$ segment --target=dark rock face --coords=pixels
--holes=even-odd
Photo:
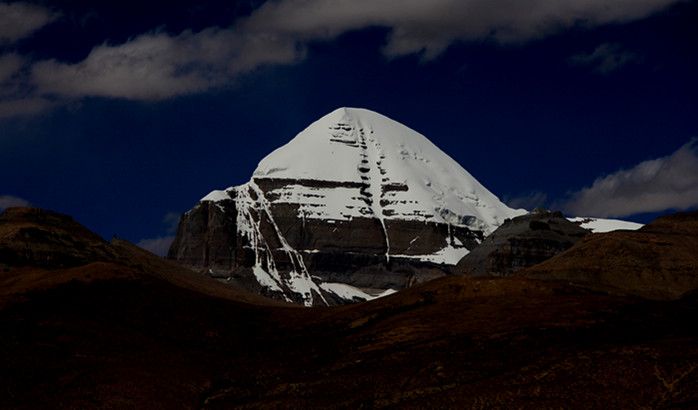
[[[431,222],[387,219],[383,221],[374,217],[354,217],[343,220],[307,218],[298,217],[298,205],[274,201],[274,192],[286,183],[323,184],[322,189],[334,182],[312,181],[285,181],[256,178],[252,181],[260,191],[242,186],[230,192],[230,199],[199,202],[193,209],[182,216],[176,238],[169,251],[168,257],[186,266],[214,277],[234,282],[246,288],[265,295],[302,303],[292,286],[285,283],[295,274],[307,274],[309,279],[318,284],[327,282],[347,284],[358,288],[383,289],[400,289],[448,274],[446,267],[427,258],[445,248],[466,250],[475,247],[483,237],[483,233],[463,227]],[[282,280],[274,286],[266,286],[254,275],[255,265],[266,271],[277,271]],[[322,290],[314,289],[311,294],[313,304],[333,304],[346,302]]]
[[[454,269],[454,273],[478,276],[490,275],[495,276],[510,276],[522,269],[536,265],[569,248],[589,232],[577,224],[566,220],[560,212],[551,212],[541,209],[536,209],[530,213],[505,222],[459,262]]]
[[[183,265],[194,267],[198,270],[206,268],[216,268],[215,272],[228,271],[239,265],[238,261],[245,259],[243,247],[238,245],[238,238],[229,234],[235,231],[236,210],[233,201],[223,203],[201,202],[191,211],[186,213],[181,217],[176,238],[170,248],[168,258],[176,260]]]

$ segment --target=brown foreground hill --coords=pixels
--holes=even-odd
[[[571,282],[587,288],[615,294],[634,295],[649,299],[664,300],[678,299],[686,293],[698,289],[698,211],[692,211],[663,216],[636,231],[617,231],[601,234],[588,235],[565,252],[522,272],[523,276],[530,278],[558,280]]]
[[[86,255],[79,264],[58,268],[43,265],[42,260],[22,259],[22,268],[7,262],[0,272],[0,408],[502,408],[635,408],[698,407],[698,328],[694,325],[698,307],[698,294],[690,293],[669,302],[616,293],[612,294],[563,281],[547,281],[525,278],[472,278],[457,275],[434,280],[371,302],[332,308],[296,308],[262,298],[197,275],[123,241],[108,243],[71,229],[74,235],[62,239],[76,243],[88,240],[114,256]],[[19,250],[16,221],[49,212],[15,208],[0,216],[0,256]],[[33,228],[45,232],[37,238],[53,238],[60,229],[37,221]],[[28,250],[46,244],[25,242]]]

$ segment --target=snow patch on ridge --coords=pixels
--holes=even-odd
[[[229,191],[233,190],[233,187],[230,187],[225,190],[214,190],[205,196],[200,200],[201,202],[206,201],[218,202],[220,201],[232,199],[229,194]]]
[[[320,286],[324,291],[330,292],[344,299],[348,300],[352,300],[356,298],[363,300],[371,300],[375,298],[375,297],[368,294],[353,286],[342,283],[327,282],[325,283],[321,283]]]
[[[396,254],[390,255],[396,258],[400,258],[416,260],[438,264],[455,265],[465,256],[471,251],[464,247],[455,247],[449,243],[449,245],[432,254],[422,255],[402,255]]]
[[[643,224],[627,221],[611,219],[580,217],[567,218],[570,222],[579,223],[582,228],[588,229],[595,233],[603,233],[618,230],[636,230],[642,228]]]
[[[397,291],[393,289],[387,289],[377,294],[373,295],[367,293],[353,286],[342,283],[329,282],[320,284],[321,289],[334,294],[341,298],[348,300],[360,299],[365,301],[369,301],[390,295],[396,293]]]
[[[283,292],[283,291],[279,286],[276,280],[266,271],[261,267],[258,262],[253,268],[253,273],[258,283],[264,287],[267,287],[274,291]]]

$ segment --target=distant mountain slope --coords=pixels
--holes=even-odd
[[[105,261],[118,260],[118,256],[105,240],[98,235],[93,233],[75,221],[69,216],[30,207],[25,207],[7,208],[0,216],[0,270],[7,269],[14,266],[30,265],[49,269],[79,266],[89,261]]]
[[[569,217],[570,221],[578,224],[583,228],[587,229],[595,233],[603,233],[618,230],[636,230],[641,228],[643,224],[628,221],[613,219],[595,218],[587,217]]]
[[[211,296],[247,303],[279,305],[284,304],[238,288],[225,285],[144,250],[124,240],[116,239],[109,243],[68,216],[39,208],[17,207],[6,209],[0,216],[0,295],[8,298],[28,292],[54,287],[73,281],[88,283],[113,279],[124,280],[140,280],[150,277],[165,281],[175,286],[196,291]]]

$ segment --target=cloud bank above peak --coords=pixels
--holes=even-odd
[[[138,35],[121,44],[97,44],[83,61],[69,62],[53,59],[32,62],[28,76],[17,81],[23,81],[33,90],[32,95],[5,97],[19,103],[19,98],[32,102],[25,111],[29,113],[42,102],[91,96],[133,100],[156,101],[233,85],[238,76],[264,66],[294,64],[304,59],[307,46],[313,42],[330,41],[345,33],[373,27],[388,28],[388,36],[382,50],[387,59],[418,54],[424,62],[435,59],[455,42],[490,41],[497,43],[523,43],[555,34],[575,26],[591,28],[605,24],[629,22],[652,14],[681,0],[580,0],[576,1],[534,0],[527,2],[508,0],[282,0],[265,2],[248,16],[238,19],[229,27],[210,27],[197,32],[186,30],[177,34],[160,29]],[[0,32],[0,38],[13,41],[37,30],[55,19],[57,14],[49,10],[20,2],[10,4],[0,3],[0,8],[13,8],[25,16],[35,16],[22,28],[7,28]]]
[[[589,28],[610,23],[623,23],[647,16],[677,2],[676,0],[644,0],[632,2],[616,0],[583,0],[579,1],[535,0],[524,2],[512,0],[303,0],[285,0],[277,2],[267,2],[243,23],[246,30],[260,32],[271,32],[305,41],[332,38],[346,32],[376,26],[390,28],[391,32],[383,51],[389,58],[416,53],[423,53],[426,59],[435,58],[454,42],[487,39],[502,43],[520,43],[551,35],[576,25],[581,25]]]

